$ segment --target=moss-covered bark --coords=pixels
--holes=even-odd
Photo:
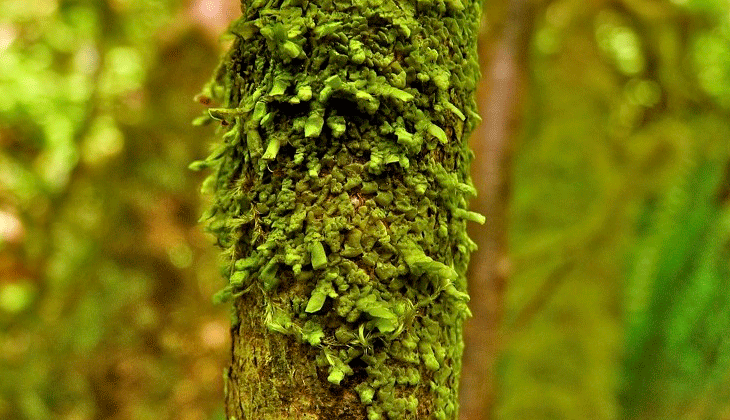
[[[201,98],[217,104],[208,114],[223,125],[222,142],[209,159],[197,165],[215,168],[206,185],[215,193],[216,201],[206,217],[228,260],[224,272],[230,283],[218,296],[234,302],[233,359],[227,375],[226,412],[230,419],[455,419],[464,320],[468,313],[464,274],[472,244],[465,232],[466,221],[482,218],[466,210],[467,198],[475,192],[468,179],[470,155],[465,143],[477,119],[473,97],[477,75],[476,32],[480,3],[470,0],[316,0],[253,0],[242,4],[243,16],[230,27],[236,41]]]

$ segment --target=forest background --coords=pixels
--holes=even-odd
[[[495,378],[477,398],[492,419],[730,419],[730,2],[726,0],[508,0],[486,2],[480,37],[483,79],[479,95],[484,124],[471,140],[476,153],[473,183],[484,192],[473,207],[490,217],[486,227],[473,227],[472,235],[483,247],[471,272],[474,313],[488,315],[486,325],[471,323],[467,331],[482,344],[479,363]],[[189,124],[205,108],[192,100],[210,74],[229,41],[219,36],[238,13],[236,0],[5,0],[0,3],[0,419],[222,419],[222,370],[229,356],[228,309],[211,304],[211,297],[222,285],[215,248],[196,220],[208,204],[198,191],[203,175],[188,170],[188,164],[207,155],[214,130]]]

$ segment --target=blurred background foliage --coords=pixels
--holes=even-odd
[[[162,0],[33,0],[5,0],[0,3],[0,419],[198,419],[221,418],[222,370],[227,354],[228,321],[224,309],[212,306],[210,297],[220,286],[215,249],[196,224],[202,207],[199,195],[200,176],[187,170],[188,162],[206,155],[210,133],[189,123],[203,108],[191,100],[214,69],[223,47],[217,38],[236,12],[237,2]]]
[[[528,62],[528,92],[515,141],[509,231],[512,274],[506,295],[504,356],[498,361],[499,387],[495,419],[730,419],[730,228],[729,222],[730,154],[730,3],[726,0],[647,1],[643,0],[558,0],[538,3]]]
[[[502,353],[499,362],[494,419],[730,419],[730,66],[730,5],[728,0],[533,0],[524,98],[515,132],[508,228],[511,274],[506,291]],[[210,297],[221,285],[215,248],[196,223],[203,207],[198,189],[202,175],[188,171],[187,163],[207,156],[212,130],[189,125],[203,107],[191,101],[213,70],[225,46],[217,37],[237,14],[236,0],[3,0],[0,4],[0,419],[223,419],[221,372],[228,356],[228,321],[225,309],[211,305]],[[509,1],[487,1],[484,34],[489,38],[510,22],[503,9]]]

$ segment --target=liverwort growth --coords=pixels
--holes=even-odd
[[[215,201],[204,217],[227,257],[223,272],[229,282],[216,298],[233,302],[233,357],[226,375],[226,405],[228,419],[358,419],[455,419],[458,411],[457,397],[462,348],[462,323],[468,315],[465,274],[469,253],[475,246],[466,235],[466,222],[484,220],[465,208],[474,190],[468,177],[471,153],[467,148],[467,137],[478,121],[473,96],[478,75],[476,43],[480,2],[467,0],[243,0],[242,17],[230,26],[235,41],[202,95],[216,105],[203,120],[219,122],[223,135],[212,156],[194,166],[213,168],[204,188],[215,193]]]

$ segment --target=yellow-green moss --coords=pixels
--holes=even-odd
[[[264,312],[260,314],[271,334],[288,334],[321,350],[314,363],[330,383],[355,387],[371,420],[414,418],[420,404],[413,391],[420,386],[431,399],[424,407],[430,419],[451,419],[456,415],[456,397],[462,345],[462,322],[468,313],[464,274],[472,244],[465,232],[466,220],[481,219],[466,210],[467,199],[474,192],[467,175],[471,156],[465,142],[477,119],[473,97],[478,72],[475,43],[480,3],[472,1],[251,0],[243,4],[243,16],[230,27],[237,39],[204,93],[220,106],[209,110],[209,120],[219,120],[223,126],[222,143],[202,165],[215,170],[206,185],[215,193],[215,203],[204,217],[230,261],[223,270],[230,284],[217,295],[220,300],[235,299],[256,287],[262,291]]]

